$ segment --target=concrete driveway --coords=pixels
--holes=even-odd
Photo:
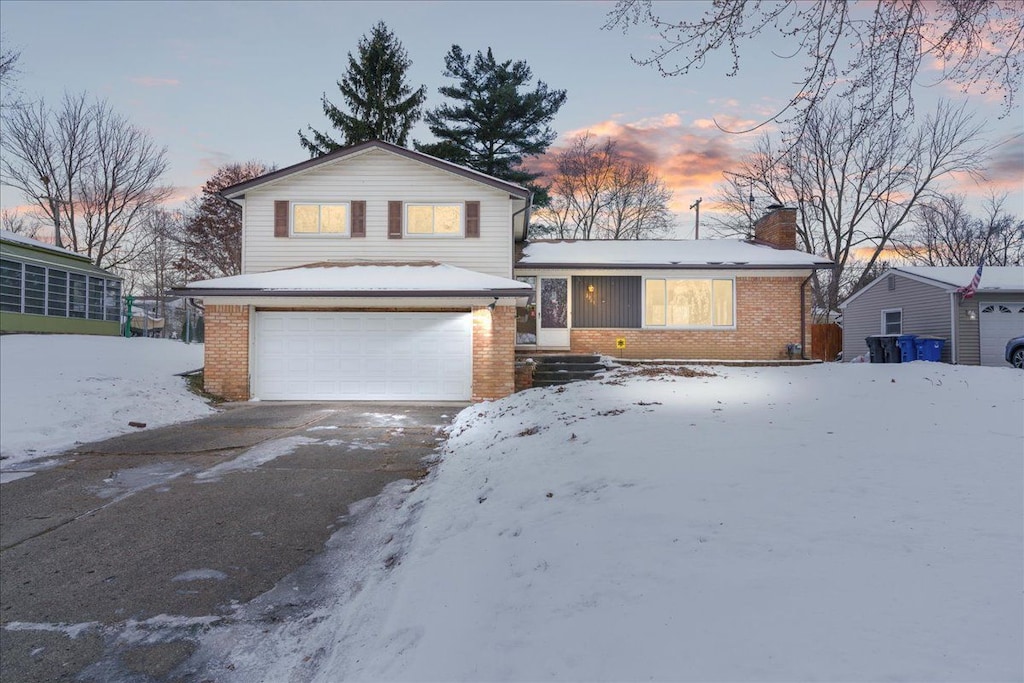
[[[423,459],[435,452],[447,423],[464,406],[361,403],[251,403],[235,405],[210,418],[131,434],[87,446],[63,457],[61,465],[3,485],[0,500],[0,669],[1,681],[108,680],[129,681],[174,680],[173,671],[194,652],[196,632],[270,589],[322,551],[326,540],[343,527],[350,504],[377,495],[391,481],[420,478],[427,469]]]

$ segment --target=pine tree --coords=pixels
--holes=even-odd
[[[417,150],[463,165],[499,178],[531,187],[536,192],[535,203],[544,204],[544,190],[531,184],[541,174],[528,172],[521,167],[524,157],[542,155],[557,136],[549,124],[566,99],[566,90],[551,90],[544,82],[538,81],[535,88],[527,90],[534,75],[525,61],[496,61],[490,48],[484,53],[478,51],[472,58],[455,44],[445,57],[446,70],[443,75],[457,82],[439,88],[440,93],[451,100],[428,112],[425,119],[438,142],[427,144],[416,143]]]
[[[421,86],[414,91],[406,81],[406,74],[411,64],[404,47],[382,20],[371,29],[370,37],[363,35],[358,44],[358,56],[348,53],[348,69],[342,80],[337,83],[348,109],[344,111],[329,101],[324,93],[321,98],[324,112],[333,127],[342,133],[344,142],[338,143],[327,134],[307,126],[310,137],[299,131],[300,142],[310,153],[312,157],[320,156],[342,147],[377,139],[405,146],[412,126],[421,118],[422,106],[426,97],[426,86]]]

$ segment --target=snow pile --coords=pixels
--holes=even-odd
[[[33,459],[58,453],[80,443],[98,440],[134,430],[128,423],[133,420],[154,427],[200,417],[213,411],[204,401],[187,390],[186,381],[174,374],[203,367],[203,346],[170,340],[72,335],[6,335],[0,338],[0,456],[0,469],[7,470]]]
[[[1022,675],[1022,480],[1024,383],[1018,370],[917,363],[773,368],[712,368],[713,376],[656,375],[628,368],[604,381],[531,391],[464,410],[454,424],[443,460],[427,483],[409,495],[385,547],[365,561],[375,567],[354,596],[334,600],[306,621],[261,634],[259,651],[243,648],[218,659],[224,680],[289,680],[290,675],[317,680],[646,680],[683,681],[897,680],[974,681],[1018,680]],[[352,591],[339,580],[334,592]]]

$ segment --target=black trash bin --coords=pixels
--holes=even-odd
[[[885,359],[880,335],[872,335],[865,338],[869,351],[871,363],[884,363]]]
[[[900,363],[902,359],[898,341],[899,335],[881,335],[880,338],[885,363]]]

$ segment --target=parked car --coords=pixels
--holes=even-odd
[[[1005,352],[1005,357],[1006,361],[1016,368],[1020,369],[1024,369],[1024,336],[1019,336],[1009,340],[1006,345]]]

